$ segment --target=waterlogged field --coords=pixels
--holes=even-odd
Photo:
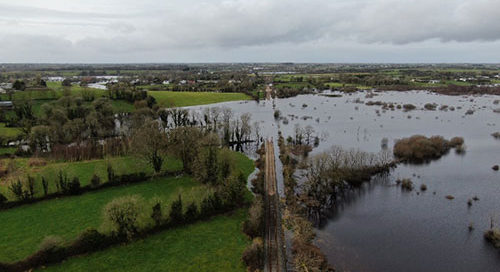
[[[338,97],[332,97],[320,95],[302,95],[294,98],[282,99],[272,101],[250,102],[231,102],[218,105],[231,108],[237,114],[252,113],[252,120],[259,122],[262,136],[276,138],[280,129],[285,137],[294,136],[296,124],[303,128],[310,125],[321,140],[310,156],[326,150],[335,145],[348,149],[354,148],[369,152],[380,152],[382,148],[382,139],[387,138],[388,152],[392,153],[392,146],[397,139],[419,134],[427,136],[440,135],[448,139],[455,136],[464,137],[466,152],[458,155],[453,150],[440,159],[426,164],[401,164],[388,175],[380,177],[347,195],[345,201],[332,212],[332,216],[318,228],[317,244],[328,257],[330,263],[339,270],[354,271],[497,271],[500,264],[497,251],[489,244],[484,241],[483,232],[490,228],[491,221],[500,223],[500,172],[492,171],[492,166],[500,163],[500,141],[490,135],[500,129],[500,114],[493,111],[500,106],[494,102],[499,96],[444,96],[422,91],[408,92],[384,92],[372,97],[364,91]],[[402,109],[384,109],[378,105],[366,106],[367,101],[391,102],[400,105],[410,103],[416,106],[415,110],[406,112]],[[411,178],[417,189],[408,193],[396,185],[396,179]],[[423,109],[426,103],[436,103],[436,110]],[[273,116],[275,109],[280,111],[282,118],[275,120]],[[418,190],[423,183],[427,186],[426,192]],[[469,206],[468,199],[479,198]],[[196,110],[203,110],[206,106],[190,108]],[[253,152],[255,148],[249,145],[248,152]],[[454,196],[451,201],[447,196]],[[280,167],[277,159],[278,173]]]

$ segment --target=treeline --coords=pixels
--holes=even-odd
[[[292,250],[293,258],[292,263],[295,271],[334,271],[328,264],[326,257],[317,246],[313,244],[315,233],[312,224],[307,218],[307,213],[303,206],[300,202],[297,193],[298,185],[294,175],[299,163],[300,158],[303,154],[294,155],[293,150],[297,148],[297,144],[292,141],[285,141],[280,131],[278,142],[280,150],[280,159],[283,165],[283,177],[285,193],[285,226],[292,231]]]

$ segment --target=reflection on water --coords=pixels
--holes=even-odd
[[[440,159],[424,165],[400,165],[387,176],[377,178],[355,191],[348,194],[342,205],[333,210],[328,222],[318,230],[317,244],[327,255],[331,264],[342,271],[500,271],[500,255],[482,239],[483,232],[489,228],[491,217],[500,227],[500,173],[491,170],[491,166],[500,163],[500,141],[493,138],[490,133],[500,130],[500,114],[493,112],[495,96],[461,97],[444,96],[423,92],[386,92],[367,100],[363,92],[337,98],[317,95],[307,95],[274,101],[286,120],[274,121],[272,103],[268,101],[254,102],[231,102],[218,105],[232,108],[236,114],[251,113],[253,121],[259,121],[262,136],[277,138],[277,131],[281,130],[285,136],[293,135],[296,123],[302,126],[311,125],[321,138],[321,143],[312,153],[318,153],[334,145],[377,153],[381,148],[382,139],[387,138],[390,149],[396,139],[416,134],[439,135],[449,138],[456,136],[464,137],[467,148],[465,156],[451,152]],[[357,99],[363,101],[380,101],[400,103],[411,103],[422,109],[425,103],[454,106],[454,111],[430,111],[418,110],[407,112],[400,110],[382,110],[380,106],[369,106],[359,103],[354,103]],[[404,192],[393,182],[399,178],[411,178],[418,189],[411,192]],[[475,196],[479,198],[470,208],[467,204],[467,200]],[[421,184],[426,184],[428,189],[424,192],[417,191]],[[454,195],[454,200],[445,199],[445,195]],[[468,230],[470,223],[474,228],[473,232]],[[474,110],[473,114],[465,114],[469,110]],[[255,152],[253,148],[246,151],[250,153]]]

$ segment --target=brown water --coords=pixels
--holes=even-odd
[[[500,98],[495,96],[465,97],[444,96],[423,92],[388,92],[367,100],[363,92],[338,98],[315,95],[306,95],[293,98],[275,100],[276,106],[288,120],[288,124],[273,119],[273,105],[270,101],[254,102],[230,102],[217,105],[232,108],[236,114],[251,113],[253,121],[259,121],[263,136],[277,138],[277,131],[281,130],[285,136],[294,135],[294,124],[311,125],[321,138],[321,143],[312,153],[318,153],[334,145],[371,152],[380,152],[382,139],[387,138],[391,148],[395,139],[416,134],[464,137],[467,150],[465,156],[451,152],[440,159],[424,165],[400,165],[387,176],[376,178],[361,188],[350,193],[342,206],[333,211],[333,216],[319,229],[316,243],[328,257],[329,262],[341,271],[500,271],[500,253],[484,241],[483,234],[490,226],[491,218],[500,228],[500,172],[495,172],[490,168],[495,164],[500,164],[500,140],[495,140],[490,134],[500,130],[500,114],[492,112],[500,105],[493,105],[493,100]],[[431,111],[417,110],[405,113],[400,110],[382,112],[382,107],[353,103],[356,98],[363,100],[409,103],[422,107],[425,103],[432,102],[461,108],[454,111]],[[408,178],[413,180],[418,190],[403,193],[395,184],[396,178]],[[467,200],[475,196],[481,199],[468,208]],[[422,183],[427,185],[427,191],[416,194]],[[474,109],[472,116],[464,113],[469,109]],[[454,195],[454,200],[445,199],[445,195]],[[475,227],[472,232],[467,228],[471,224]],[[252,154],[253,148],[249,147],[248,152]]]

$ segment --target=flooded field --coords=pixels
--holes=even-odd
[[[500,226],[500,172],[491,170],[492,165],[500,163],[500,141],[490,135],[500,129],[500,113],[494,112],[500,105],[494,103],[500,96],[445,96],[424,92],[384,92],[372,97],[361,92],[339,97],[316,95],[304,95],[292,98],[257,102],[228,102],[216,106],[232,108],[235,114],[252,113],[252,122],[258,122],[262,136],[277,139],[278,130],[282,131],[285,137],[294,135],[297,123],[302,129],[310,125],[321,141],[311,155],[324,151],[334,145],[347,149],[354,148],[369,152],[379,152],[382,148],[382,142],[386,142],[390,151],[395,140],[417,134],[429,136],[440,135],[448,139],[455,136],[464,137],[466,150],[462,155],[451,151],[440,159],[421,165],[401,164],[387,176],[377,177],[358,190],[351,192],[326,222],[319,227],[316,243],[328,257],[329,262],[341,271],[498,271],[500,266],[500,255],[490,245],[484,242],[483,234],[491,225]],[[407,112],[396,107],[384,109],[379,105],[364,105],[369,101],[381,101],[395,105],[412,104],[417,108]],[[400,178],[412,178],[416,189],[406,193],[394,182]],[[435,103],[436,110],[424,110],[426,103]],[[275,109],[280,111],[282,118],[274,119]],[[257,146],[251,144],[246,151],[251,154]],[[426,192],[418,190],[423,183],[427,186]],[[478,198],[469,205],[468,199]],[[454,196],[451,201],[445,196]],[[193,107],[199,109],[211,106]],[[281,165],[277,163],[277,173]]]

